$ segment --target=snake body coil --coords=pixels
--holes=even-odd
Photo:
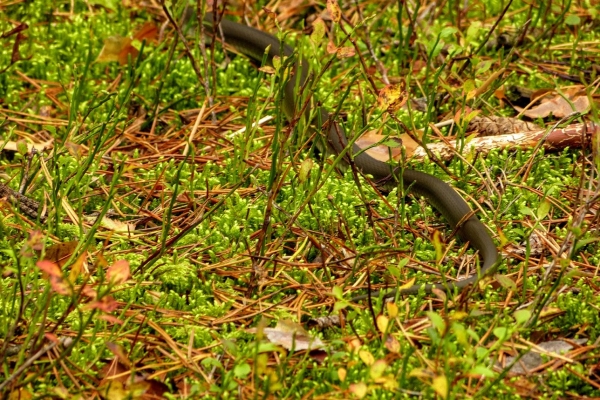
[[[405,187],[409,187],[412,193],[425,197],[446,219],[454,230],[458,225],[458,235],[478,251],[481,261],[480,273],[462,280],[440,284],[417,285],[401,290],[399,294],[417,294],[422,287],[427,294],[436,288],[446,291],[463,288],[477,281],[478,278],[491,272],[499,261],[499,255],[496,247],[486,228],[472,212],[469,206],[453,188],[441,180],[431,175],[408,169],[395,168],[370,156],[355,144],[352,144],[353,163],[364,173],[373,176],[376,182],[384,183],[384,190],[401,175]],[[281,48],[279,40],[270,34],[227,20],[222,20],[218,25],[226,43],[248,57],[260,63],[263,59],[266,49],[270,46],[267,59],[270,64],[274,56],[291,56],[293,49],[286,45]],[[327,137],[328,146],[337,154],[341,153],[349,143],[342,126],[330,122]],[[295,79],[290,79],[285,88],[283,109],[288,119],[293,118],[295,105]],[[206,13],[204,20],[205,27],[214,32],[220,32],[213,28],[213,13]],[[301,66],[297,66],[296,71],[300,69],[300,83],[303,83],[307,75],[307,62]],[[328,121],[330,115],[321,107],[321,121]],[[385,293],[382,297],[391,297],[396,295],[397,289]],[[362,295],[352,298],[353,301],[362,300],[368,296]],[[375,297],[380,292],[373,292]]]

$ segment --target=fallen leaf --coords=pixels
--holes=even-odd
[[[390,137],[379,134],[377,130],[372,130],[367,132],[357,139],[355,143],[362,149],[366,149],[366,153],[370,156],[380,161],[385,162],[389,161],[390,157],[396,161],[400,160],[402,157],[402,146],[404,146],[406,157],[410,158],[415,150],[419,145],[407,135],[402,135],[399,137]]]
[[[159,30],[155,23],[147,22],[133,34],[133,39],[141,41],[145,41],[152,42],[156,43],[158,39]]]
[[[539,105],[526,109],[515,107],[517,111],[526,116],[533,119],[540,118],[545,118],[551,115],[556,118],[563,118],[575,112],[585,113],[589,109],[590,105],[589,100],[584,90],[579,87],[568,89],[563,91],[563,95],[557,94],[550,98],[547,96],[542,99]]]
[[[351,57],[355,55],[355,50],[354,48],[349,46],[345,46],[338,49],[337,50],[337,57],[338,59],[342,59]]]
[[[391,84],[387,85],[379,91],[378,98],[378,107],[383,110],[387,110],[391,112],[396,112],[405,105],[408,99],[408,94],[406,90],[406,84],[404,80],[402,80],[397,84]]]
[[[96,309],[106,313],[110,313],[114,311],[118,308],[118,304],[116,300],[110,296],[105,296],[100,300],[91,302],[85,305],[84,309],[89,310]]]
[[[263,332],[264,334],[270,342],[280,345],[288,350],[300,351],[305,350],[315,350],[323,347],[326,345],[317,337],[313,337],[308,334],[301,325],[289,320],[279,320],[275,328],[263,328]],[[248,333],[256,333],[257,329],[247,329]]]
[[[69,242],[59,243],[52,245],[46,249],[44,259],[55,263],[60,267],[64,266],[64,265],[69,259],[72,255],[76,248],[79,242],[77,241],[71,241]]]
[[[117,285],[122,284],[126,282],[130,275],[130,269],[129,262],[125,260],[117,260],[113,265],[108,268],[107,273],[107,278],[111,283],[113,285]]]
[[[585,344],[589,339],[574,339],[569,341],[557,340],[544,342],[537,344],[537,348],[528,351],[511,367],[509,372],[516,375],[523,375],[528,374],[533,370],[539,367],[545,363],[542,354],[545,354],[547,358],[552,359],[553,355],[547,353],[553,353],[557,355],[561,355],[567,353],[574,348],[573,343],[581,345]],[[508,366],[512,364],[517,357],[507,356],[504,361],[504,365]],[[502,369],[502,365],[498,364],[495,366],[499,369]]]
[[[131,45],[132,41],[130,38],[125,38],[117,35],[108,37],[104,41],[104,45],[95,62],[110,62],[117,61],[122,65],[127,64],[129,59],[135,59],[139,53],[137,49]]]
[[[362,382],[360,382],[355,384],[351,384],[349,387],[350,392],[354,394],[356,397],[361,398],[365,397],[368,392],[368,388],[366,384]]]
[[[327,10],[330,14],[332,19],[335,23],[339,23],[340,22],[342,13],[338,3],[337,4],[337,0],[327,0],[326,2],[326,6]]]
[[[398,354],[400,350],[400,345],[398,340],[392,335],[388,335],[384,344],[387,350],[391,352],[391,353]]]
[[[56,277],[62,277],[62,272],[56,263],[52,262],[48,260],[41,260],[36,263],[37,267],[47,274],[47,276],[51,277],[55,276]]]

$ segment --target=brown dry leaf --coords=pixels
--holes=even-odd
[[[72,241],[68,242],[55,244],[49,247],[46,251],[44,260],[50,261],[56,264],[60,268],[62,268],[72,255],[76,248],[79,242],[77,241]],[[83,272],[88,273],[88,268],[86,260],[87,256],[87,251],[84,251],[71,265],[68,280],[73,284],[82,273]]]
[[[351,57],[355,55],[355,50],[353,47],[347,46],[346,47],[342,47],[337,50],[337,57],[338,59],[342,59]]]
[[[99,55],[96,60],[96,62],[107,62],[118,61],[122,66],[128,63],[129,58],[134,59],[138,54],[138,50],[130,44],[133,42],[130,38],[124,38],[117,35],[108,37],[104,41],[104,45]]]
[[[79,242],[77,241],[71,241],[69,242],[59,243],[52,245],[46,249],[44,260],[48,260],[57,264],[59,268],[63,266],[68,260],[71,256],[75,250]]]
[[[146,22],[141,28],[134,33],[133,38],[135,40],[151,42],[156,43],[158,39],[159,29],[154,23],[150,22]]]
[[[545,118],[552,114],[556,118],[563,118],[575,112],[585,113],[589,108],[590,106],[589,100],[584,90],[579,86],[577,87],[569,88],[563,91],[564,97],[558,93],[553,96],[555,97],[544,97],[539,105],[526,109],[515,107],[517,111],[526,116],[533,119],[538,118]]]
[[[400,160],[402,156],[402,146],[404,146],[405,153],[407,158],[410,158],[414,152],[419,146],[410,136],[404,134],[399,137],[389,137],[379,134],[377,130],[371,130],[362,135],[361,137],[356,140],[356,144],[362,149],[366,149],[368,155],[382,162],[387,162],[391,158],[396,161]]]
[[[400,345],[398,340],[392,335],[388,335],[384,344],[387,349],[392,353],[398,354],[400,350]]]
[[[337,4],[337,0],[327,0],[326,4],[327,10],[330,14],[333,22],[338,23],[340,22],[342,13],[338,3]]]
[[[152,379],[146,379],[144,375],[137,374],[132,377],[131,370],[116,359],[104,366],[100,372],[100,376],[103,378],[98,387],[99,395],[105,399],[116,400],[133,399],[142,400],[163,399],[165,394],[168,390],[167,386],[162,382]]]
[[[264,328],[263,333],[268,339],[271,342],[280,345],[288,350],[300,351],[305,350],[313,350],[322,348],[326,345],[317,337],[313,337],[308,334],[301,325],[289,320],[279,320],[275,328]],[[246,330],[250,333],[256,333],[258,329],[253,328]]]
[[[328,42],[326,50],[328,54],[332,54],[336,53],[338,49],[334,42],[330,40]]]
[[[570,351],[575,347],[574,344],[583,345],[589,340],[587,339],[573,339],[568,341],[560,340],[556,340],[540,343],[536,345],[537,349],[532,349],[526,352],[510,369],[510,374],[520,375],[529,374],[533,370],[541,366],[546,362],[542,356],[544,354],[550,359],[555,358]],[[516,357],[506,357],[504,361],[505,366],[511,365],[514,361]],[[498,363],[496,366],[499,370],[503,368]]]
[[[387,85],[379,91],[378,98],[378,107],[383,110],[387,110],[391,112],[396,112],[405,105],[408,99],[408,95],[406,89],[406,84],[404,80],[402,80],[397,84],[391,84]]]

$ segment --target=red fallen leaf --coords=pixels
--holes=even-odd
[[[36,263],[37,267],[41,269],[44,272],[50,277],[57,277],[62,278],[62,272],[56,263],[52,262],[48,260],[41,260]]]
[[[97,298],[97,291],[94,289],[88,286],[85,286],[82,290],[82,294],[85,296],[89,298],[93,298],[93,299]]]
[[[44,333],[44,337],[50,341],[54,343],[59,343],[59,339],[55,334],[47,332],[48,333]]]
[[[126,282],[130,275],[130,267],[128,261],[124,260],[117,260],[112,266],[108,268],[107,273],[107,277],[110,282],[114,285],[118,285]]]
[[[110,313],[114,311],[118,308],[118,304],[116,300],[110,296],[106,296],[100,300],[88,303],[84,308],[89,310],[96,309],[106,313]]]
[[[141,41],[145,41],[144,40],[152,42],[157,42],[158,36],[158,32],[159,32],[157,27],[154,23],[150,22],[146,22],[141,28],[134,33],[133,39]]]
[[[50,284],[54,292],[61,295],[70,295],[72,292],[71,287],[63,278],[55,276],[50,276]]]
[[[112,315],[106,314],[102,314],[97,318],[112,324],[117,325],[123,325],[124,323],[124,321]]]

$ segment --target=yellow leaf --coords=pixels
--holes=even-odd
[[[361,382],[354,384],[350,385],[349,389],[351,393],[353,393],[356,397],[361,398],[365,397],[368,391],[368,388],[366,384],[362,382]]]
[[[397,304],[393,302],[388,302],[390,303],[386,303],[386,307],[390,318],[396,318],[398,314],[398,308]]]
[[[319,44],[322,40],[325,34],[325,25],[324,21],[320,18],[318,18],[313,22],[312,27],[313,25],[313,31],[310,36],[311,41],[315,44]]]
[[[399,84],[391,84],[386,86],[379,91],[378,98],[378,107],[383,110],[387,110],[393,112],[398,110],[405,105],[408,99],[408,95],[406,89],[406,84],[403,79]]]
[[[360,350],[359,353],[359,357],[365,364],[370,366],[371,365],[375,362],[375,360],[372,354],[367,350]]]
[[[441,376],[437,376],[433,379],[432,386],[436,393],[442,397],[443,399],[447,398],[448,392],[448,382],[445,376],[443,375],[439,375]]]
[[[416,369],[412,369],[409,373],[409,377],[414,377],[423,379],[430,378],[432,375],[430,371],[426,369],[418,368],[414,368]]]
[[[376,320],[377,326],[380,332],[385,333],[383,332],[387,332],[388,324],[389,324],[389,320],[386,316],[382,315],[378,315]]]

